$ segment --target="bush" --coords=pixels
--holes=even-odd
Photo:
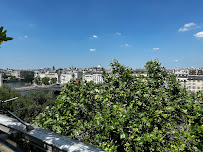
[[[20,94],[16,91],[7,85],[5,84],[4,83],[2,87],[0,87],[0,100],[4,101],[12,98],[19,97],[20,97]]]
[[[42,84],[47,85],[51,84],[49,83],[50,79],[49,77],[45,77],[43,78],[42,79]]]
[[[55,84],[57,82],[57,78],[51,78],[50,81],[51,84]]]
[[[14,100],[7,103],[3,103],[3,106],[7,109],[9,110],[22,119],[26,122],[31,123],[36,116],[40,113],[44,111],[47,106],[53,106],[56,100],[56,96],[55,96],[53,91],[42,90],[34,92],[28,93],[27,95],[23,96],[21,96],[18,92],[6,85],[3,85],[3,87],[0,87],[0,100],[4,100],[3,101],[16,97],[20,97],[16,100]],[[5,111],[1,111],[2,114],[9,114]]]
[[[38,85],[41,85],[42,84],[41,80],[42,79],[38,76],[34,78],[34,83]]]
[[[202,110],[199,106],[202,99],[194,102],[194,97],[186,90],[180,88],[180,84],[176,81],[176,77],[172,74],[167,73],[165,69],[157,60],[146,62],[147,75],[135,74],[131,68],[121,65],[118,61],[114,60],[111,64],[112,70],[112,74],[103,73],[104,84],[96,84],[92,82],[85,82],[80,79],[75,80],[73,79],[68,83],[65,86],[55,105],[39,115],[35,120],[37,125],[84,142],[94,145],[108,151],[117,151],[121,152],[126,151],[200,151],[202,138],[202,126]]]

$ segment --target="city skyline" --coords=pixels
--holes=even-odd
[[[0,68],[23,69],[36,69],[55,66],[56,68],[75,67],[82,68],[94,67],[100,64],[105,68],[109,68],[109,64],[114,58],[124,65],[134,68],[144,67],[144,64],[151,59],[158,59],[167,68],[184,67],[203,67],[203,63],[202,59],[203,53],[203,11],[201,7],[203,4],[202,0],[193,1],[189,0],[171,1],[164,1],[159,0],[151,1],[147,0],[139,1],[126,0],[98,1],[89,0],[85,1],[80,0],[76,1],[63,1],[58,2],[54,1],[25,1],[25,0],[18,2],[13,0],[2,2],[0,6],[1,18],[1,25],[7,30],[7,35],[15,38],[11,41],[3,42],[0,49],[1,53]]]

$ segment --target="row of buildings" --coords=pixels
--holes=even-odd
[[[102,73],[102,69],[103,69],[99,64],[98,67],[88,68],[72,68],[66,69],[68,68],[62,69],[58,69],[56,70],[53,66],[52,70],[51,68],[47,68],[35,70],[8,70],[10,69],[4,70],[0,70],[0,72],[2,72],[6,74],[7,75],[14,76],[19,79],[23,79],[27,74],[33,75],[36,79],[36,77],[45,78],[43,77],[55,78],[57,79],[57,83],[62,84],[64,84],[70,81],[73,77],[77,78],[82,77],[82,79],[88,81],[92,81],[96,83],[101,83],[103,82]],[[203,90],[203,68],[198,68],[192,69],[187,68],[183,68],[179,69],[171,69],[167,72],[174,73],[181,85],[181,86],[186,88],[191,91],[196,92]],[[106,72],[111,73],[111,69],[105,69]],[[145,72],[145,70],[143,69],[135,70],[136,71],[140,71]]]
[[[99,64],[98,67],[88,68],[72,68],[66,69],[68,68],[62,69],[58,69],[56,70],[53,66],[52,70],[51,68],[38,69],[34,70],[22,70],[4,69],[0,69],[0,73],[2,73],[8,77],[10,80],[11,78],[14,79],[22,80],[24,79],[26,75],[33,75],[34,78],[40,77],[39,78],[49,77],[50,79],[55,78],[57,79],[57,83],[64,84],[70,81],[73,77],[77,78],[82,77],[82,79],[88,81],[92,81],[96,83],[103,82],[102,75],[103,71],[102,73],[103,68]],[[111,69],[106,69],[104,70],[110,73],[111,71]]]
[[[180,83],[182,87],[186,88],[191,91],[196,92],[203,90],[203,68],[189,69],[185,69],[181,68],[183,69],[173,69],[172,72],[174,73],[177,78],[177,79]]]
[[[23,80],[24,79],[26,75],[33,75],[34,77],[34,70],[21,70],[7,69],[0,69],[0,74],[1,72],[4,76],[5,75],[10,78],[11,77],[14,79],[22,80],[21,79]]]
[[[92,81],[96,83],[103,82],[102,75],[103,72],[102,71],[103,68],[99,65],[98,67],[88,68],[77,68],[61,69],[55,70],[54,68],[52,69],[45,69],[35,70],[34,73],[34,77],[41,77],[39,78],[49,77],[51,80],[51,78],[55,78],[57,79],[57,83],[64,84],[70,81],[73,77],[77,78],[82,77],[82,79],[88,81],[86,82]],[[111,72],[111,70],[107,69],[105,69],[106,71]]]

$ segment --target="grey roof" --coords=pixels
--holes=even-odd
[[[188,80],[203,80],[203,75],[188,75]]]

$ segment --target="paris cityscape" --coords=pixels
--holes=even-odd
[[[9,0],[0,2],[0,127],[0,152],[203,152],[203,15],[203,0],[169,0],[86,0],[34,0]]]
[[[41,78],[41,79],[46,77],[49,78],[49,83],[46,85],[51,84],[51,79],[55,79],[57,81],[53,82],[59,84],[64,84],[70,81],[73,77],[74,74],[75,78],[81,78],[85,81],[90,82],[88,81],[92,81],[95,83],[102,83],[103,81],[102,74],[104,69],[107,73],[111,73],[111,69],[105,69],[100,65],[96,66],[98,67],[86,68],[75,68],[71,67],[62,69],[55,69],[55,67],[33,70],[24,70],[4,69],[0,69],[2,81],[1,84],[3,84],[3,80],[8,82],[10,81],[14,83],[16,81],[22,81],[24,80],[26,75],[31,75],[33,78],[32,82],[29,83],[32,85],[39,85],[35,83],[34,79]],[[180,83],[183,88],[186,88],[191,91],[196,92],[203,90],[203,68],[176,68],[174,69],[167,69],[167,72],[172,73],[175,75],[177,79]],[[134,69],[135,73],[140,72],[144,74],[142,75],[146,75],[146,70],[144,69]],[[7,77],[8,78],[3,79],[6,75]]]

